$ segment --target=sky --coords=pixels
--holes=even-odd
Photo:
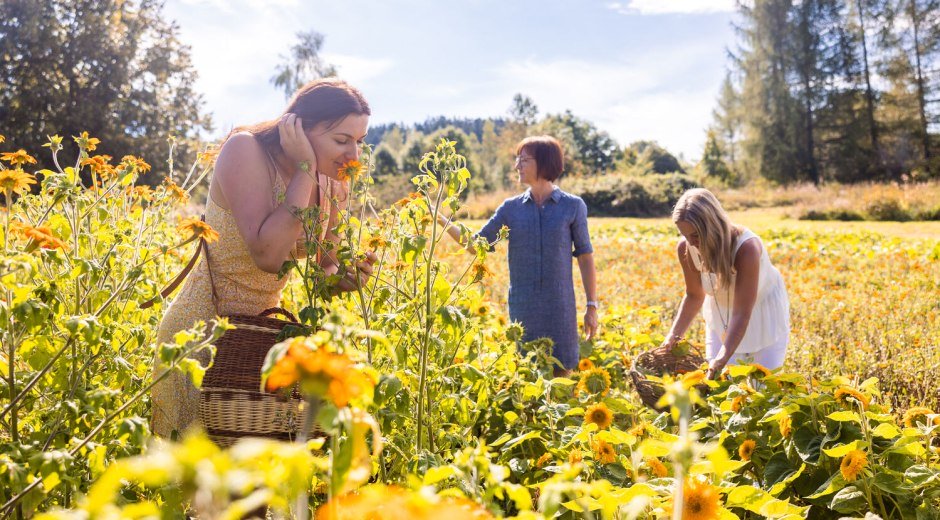
[[[619,2],[586,0],[245,0],[167,0],[164,13],[179,24],[181,41],[190,47],[207,110],[213,114],[216,135],[226,133],[232,126],[272,119],[284,112],[286,97],[269,82],[300,31],[316,30],[324,35],[323,57],[338,68],[338,75],[363,91],[372,108],[371,124],[420,122],[430,117],[505,117],[516,92],[531,97],[542,115],[569,111],[590,121],[624,145],[637,140],[654,140],[688,160],[696,160],[701,154],[711,114],[728,65],[727,50],[735,45],[732,19],[735,0],[627,0]]]

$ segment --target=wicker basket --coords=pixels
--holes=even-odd
[[[200,419],[210,439],[222,446],[228,446],[244,437],[262,437],[287,441],[293,439],[300,426],[300,405],[302,400],[296,389],[286,398],[281,394],[261,392],[261,370],[268,351],[277,341],[277,336],[286,325],[297,325],[295,317],[288,311],[278,308],[270,308],[258,315],[228,315],[228,321],[237,328],[227,331],[216,343],[216,354],[213,365],[206,371],[200,395],[199,412]],[[269,317],[273,314],[281,314],[291,321]]]
[[[649,407],[658,411],[662,411],[666,409],[656,405],[664,393],[662,385],[658,382],[650,380],[645,376],[650,375],[661,377],[667,374],[674,375],[700,369],[705,360],[700,350],[693,347],[685,354],[676,355],[671,347],[662,346],[643,352],[634,359],[630,371],[630,375],[637,392],[644,403]],[[703,392],[708,388],[703,385],[698,389]]]

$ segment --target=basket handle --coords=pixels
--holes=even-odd
[[[279,307],[271,307],[258,314],[262,317],[267,317],[273,314],[279,314],[287,318],[294,323],[298,322],[297,318],[289,311],[283,308]]]

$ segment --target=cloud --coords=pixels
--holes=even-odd
[[[629,0],[625,2],[611,2],[606,4],[607,8],[621,14],[627,15],[692,14],[727,12],[735,11],[735,0]]]
[[[395,65],[395,61],[391,59],[381,58],[369,58],[353,55],[324,52],[322,56],[325,62],[336,66],[338,76],[352,84],[357,85],[365,83],[383,74],[388,71]]]

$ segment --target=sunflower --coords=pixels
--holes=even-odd
[[[632,359],[626,353],[622,352],[620,354],[622,364],[626,367],[628,368],[632,367]]]
[[[190,217],[183,220],[178,226],[178,231],[186,233],[192,238],[196,238],[205,239],[207,243],[212,243],[219,239],[219,234],[210,226],[205,222],[195,217]]]
[[[485,302],[481,302],[481,303],[473,308],[473,313],[478,316],[483,317],[489,314],[490,312],[489,306]]]
[[[870,399],[862,393],[855,389],[847,386],[843,386],[835,391],[834,396],[835,400],[844,406],[852,406],[853,402],[861,405],[863,410],[867,410],[870,403]]]
[[[570,464],[576,464],[582,462],[583,458],[583,454],[580,448],[575,448],[569,453],[568,460]]]
[[[792,420],[791,416],[787,415],[780,419],[778,424],[780,432],[783,437],[789,437],[792,433]]]
[[[0,170],[0,191],[7,197],[14,193],[21,195],[29,190],[29,184],[36,184],[35,177],[19,168],[13,169],[4,169]]]
[[[759,372],[761,373],[762,377],[768,377],[772,375],[772,371],[758,363],[752,363],[751,366]]]
[[[754,451],[756,447],[756,441],[752,439],[747,439],[743,441],[738,450],[738,453],[741,459],[745,461],[750,461]]]
[[[5,137],[2,135],[0,135],[0,143],[1,145],[4,141],[5,143]]]
[[[578,370],[581,371],[589,370],[595,368],[594,363],[590,359],[584,358],[579,361],[578,366]]]
[[[604,440],[596,440],[593,444],[594,459],[601,464],[608,464],[616,462],[616,452],[613,446]]]
[[[840,471],[845,480],[849,482],[852,482],[856,480],[861,472],[867,465],[867,456],[865,452],[861,450],[853,450],[844,456],[840,464]]]
[[[95,150],[98,144],[100,144],[100,140],[93,137],[89,137],[88,131],[84,131],[78,136],[73,136],[73,140],[78,144],[80,148],[84,149],[87,153]]]
[[[220,150],[218,147],[213,146],[206,149],[206,150],[197,154],[197,160],[200,165],[208,167],[213,165],[219,154]]]
[[[658,478],[664,478],[668,476],[668,470],[666,466],[657,458],[653,457],[646,458],[646,463],[649,467],[653,475]]]
[[[740,411],[743,407],[746,402],[746,396],[737,396],[732,399],[731,406],[732,411],[736,413]]]
[[[355,181],[361,173],[362,169],[362,164],[357,160],[353,160],[343,164],[337,171],[337,178],[341,181],[347,181],[351,179]]]
[[[16,167],[26,164],[36,164],[36,159],[31,156],[23,149],[20,149],[15,152],[7,152],[0,154],[0,160],[6,161]]]
[[[685,520],[716,520],[721,517],[721,500],[718,489],[709,484],[702,476],[695,478],[688,478],[683,486],[683,495],[684,501],[683,505],[682,518]]]
[[[917,423],[922,421],[926,426],[930,422],[927,416],[934,413],[931,409],[924,407],[912,407],[905,412],[903,416],[903,422],[906,427],[916,427]],[[940,417],[934,419],[934,424],[940,424]]]
[[[576,388],[578,394],[584,393],[598,395],[606,395],[610,388],[611,380],[609,373],[604,368],[596,368],[582,372]]]
[[[613,418],[613,413],[608,409],[604,403],[599,403],[588,407],[588,408],[584,416],[584,424],[596,424],[598,428],[602,430],[607,428],[612,424]]]
[[[474,282],[479,282],[485,278],[491,276],[492,273],[488,267],[481,261],[477,260],[472,265],[470,269],[472,281]]]

